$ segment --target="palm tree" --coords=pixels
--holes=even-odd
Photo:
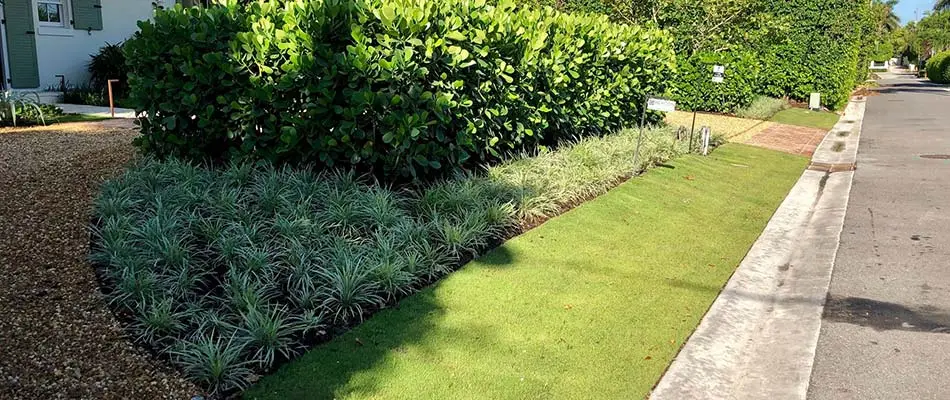
[[[877,4],[881,9],[884,14],[882,20],[882,26],[887,32],[891,32],[895,31],[901,27],[901,21],[899,16],[894,11],[899,0],[879,0]],[[950,0],[937,0],[940,2],[945,2],[950,3]]]
[[[950,9],[950,0],[937,0],[936,4],[934,6],[934,10],[936,11],[940,11],[948,9]]]

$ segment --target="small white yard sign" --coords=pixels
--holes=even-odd
[[[809,101],[809,109],[814,110],[820,110],[821,106],[821,97],[820,93],[811,93]]]
[[[676,103],[675,101],[666,99],[658,98],[649,98],[647,102],[647,109],[655,111],[667,112],[671,112],[675,111]]]
[[[715,65],[713,68],[713,74],[712,81],[715,83],[723,83],[724,79],[725,67],[720,65]]]

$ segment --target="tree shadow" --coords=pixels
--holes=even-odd
[[[498,339],[491,328],[468,323],[463,327],[452,327],[441,323],[447,311],[437,298],[436,293],[442,285],[441,281],[405,299],[390,308],[381,310],[366,321],[351,330],[316,348],[284,366],[244,394],[243,398],[304,399],[330,399],[354,396],[372,398],[382,390],[382,382],[363,372],[376,369],[385,373],[401,355],[411,352],[424,359],[439,359],[439,350],[425,345],[431,335],[448,335],[454,340],[478,343],[492,343]],[[437,368],[435,363],[423,367]]]
[[[447,280],[456,274],[466,274],[468,269],[490,270],[513,267],[518,260],[518,255],[505,241],[520,234],[521,230],[513,229],[480,249],[478,258],[462,258],[456,266],[458,270],[438,278],[428,286],[401,299],[397,302],[366,316],[364,321],[347,330],[339,328],[328,341],[317,344],[298,357],[292,358],[244,393],[242,398],[293,399],[331,399],[351,396],[373,398],[386,389],[377,377],[393,367],[394,360],[407,353],[426,359],[441,359],[443,350],[439,337],[451,337],[454,344],[470,342],[472,347],[494,346],[498,342],[497,329],[489,319],[482,324],[475,320],[461,326],[443,323],[448,311],[438,295]],[[491,182],[489,192],[500,193],[524,192],[530,189]],[[430,365],[415,363],[416,368],[437,368],[435,364]]]
[[[928,94],[940,96],[950,96],[949,86],[928,82],[916,82],[912,83],[904,83],[886,84],[872,90],[876,93],[884,94],[915,93]]]
[[[875,90],[876,93],[885,94],[914,93],[923,94],[928,94],[938,96],[950,96],[950,92],[943,90],[926,89],[892,88],[886,88],[882,89]]]
[[[477,261],[481,264],[494,267],[509,267],[515,263],[515,253],[507,246],[502,245],[497,247],[486,254],[478,258]]]

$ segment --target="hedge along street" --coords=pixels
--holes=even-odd
[[[950,83],[950,51],[942,52],[935,55],[928,60],[926,66],[927,76],[932,82],[944,84]]]
[[[804,158],[737,144],[727,144],[708,157],[687,156],[619,186],[612,191],[509,242],[429,288],[380,313],[344,335],[312,351],[266,378],[244,395],[250,399],[313,398],[385,399],[448,398],[585,398],[644,398],[721,288],[807,162]]]
[[[394,180],[437,177],[516,153],[580,137],[607,133],[636,125],[646,94],[666,94],[675,64],[671,36],[658,29],[611,23],[606,16],[565,14],[553,10],[518,7],[511,1],[449,0],[422,2],[379,0],[362,2],[309,0],[297,2],[265,1],[244,5],[157,12],[154,22],[145,22],[127,45],[132,77],[130,101],[149,116],[138,144],[149,153],[194,158],[248,158],[355,168]],[[647,113],[647,123],[659,122],[660,113]]]
[[[806,101],[811,92],[821,92],[824,106],[834,109],[844,106],[855,83],[863,81],[868,75],[868,61],[882,40],[880,27],[880,8],[887,6],[877,1],[827,0],[811,0],[689,1],[661,0],[645,2],[612,2],[581,0],[522,0],[527,3],[544,4],[568,10],[604,13],[619,21],[653,21],[672,33],[677,56],[678,72],[672,79],[677,99],[686,111],[695,108],[701,111],[733,112],[750,104],[758,94]],[[716,90],[706,76],[712,67],[718,64],[727,68],[726,83]]]

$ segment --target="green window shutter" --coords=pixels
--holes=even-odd
[[[35,31],[33,16],[34,4],[32,0],[7,0],[3,2],[7,39],[11,88],[19,88],[30,89],[39,87],[39,75],[36,50]]]
[[[72,0],[73,27],[77,30],[103,30],[103,25],[101,0]]]

